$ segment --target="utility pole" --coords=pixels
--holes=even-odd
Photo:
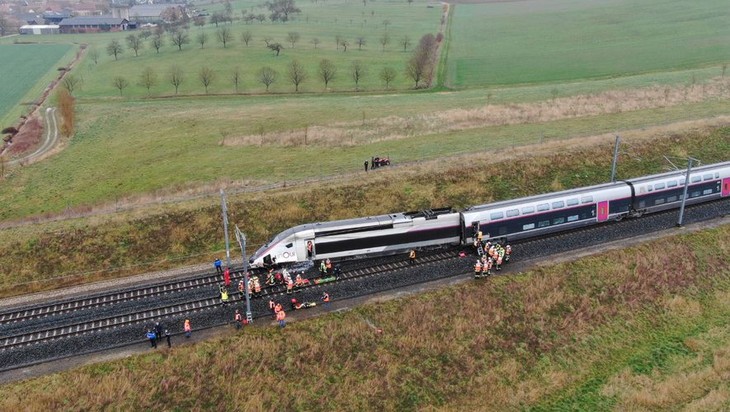
[[[694,161],[700,162],[698,160],[688,156],[687,172],[686,170],[685,182],[679,216],[676,226],[680,228],[683,224],[683,218],[685,206],[686,201],[688,193],[688,187],[690,183],[690,172]]]
[[[611,178],[611,182],[614,183],[616,174],[617,165],[619,150],[620,140],[620,136],[616,135],[615,145],[613,158],[612,167]]]
[[[224,233],[226,252],[227,267],[231,268],[230,248],[229,243],[228,223],[227,212],[227,204],[225,194],[222,188],[220,191],[221,199],[222,215],[224,226]]]
[[[246,257],[245,247],[246,243],[246,238],[244,233],[235,225],[236,237],[240,246],[243,260],[243,276],[245,292],[246,306],[246,318],[249,324],[253,321],[250,303],[250,294],[248,278],[248,261]]]

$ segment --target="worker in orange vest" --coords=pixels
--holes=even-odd
[[[279,324],[280,328],[284,328],[286,325],[286,320],[285,322],[286,315],[284,311],[285,310],[280,310],[277,314],[277,320]]]
[[[330,298],[329,294],[325,291],[322,296],[322,300],[324,303],[324,305],[325,309],[329,309],[330,299]]]
[[[482,268],[483,266],[481,261],[479,260],[477,260],[474,266],[474,278],[477,279],[482,277]]]

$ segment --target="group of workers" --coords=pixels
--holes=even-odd
[[[172,347],[171,346],[171,334],[168,329],[164,327],[164,326],[161,322],[157,321],[152,327],[148,327],[145,334],[146,338],[150,341],[151,348],[156,348],[158,343],[165,337],[168,348]],[[184,323],[183,328],[186,338],[190,338],[192,332],[192,328],[189,319],[185,319]]]
[[[509,262],[511,256],[512,250],[511,246],[505,242],[504,246],[498,242],[493,243],[489,240],[485,240],[482,232],[478,231],[474,244],[478,258],[474,266],[474,275],[475,279],[491,276],[493,269],[500,271],[503,263]],[[489,238],[489,233],[486,237]]]

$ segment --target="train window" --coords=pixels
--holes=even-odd
[[[511,217],[518,216],[519,214],[519,210],[517,209],[506,210],[506,215],[507,217]]]
[[[677,185],[677,181],[670,181],[666,183],[668,188],[676,187]]]
[[[544,220],[546,221],[540,221],[538,222],[538,226],[539,228],[546,227],[550,225],[550,221],[548,220]]]
[[[537,210],[540,211],[545,211],[549,210],[550,207],[548,203],[543,203],[545,204],[538,204],[537,206]]]
[[[579,215],[570,215],[572,216],[568,216],[567,219],[568,222],[571,222],[579,220]]]
[[[575,198],[576,199],[568,199],[566,203],[567,203],[567,206],[574,206],[579,204],[579,199]]]
[[[684,178],[683,178],[679,180],[679,184],[680,186],[684,186],[685,184],[686,179]]]
[[[653,190],[653,186],[649,185],[647,187],[647,191],[650,192],[654,191]]]
[[[530,223],[530,224],[523,225],[522,231],[523,230],[530,230],[535,228],[535,224],[534,223]]]
[[[655,184],[655,186],[654,186],[656,190],[660,190],[665,188],[665,184],[663,183],[657,183],[659,184]]]
[[[501,219],[504,217],[503,212],[494,212],[490,214],[490,219],[492,220],[496,220]]]
[[[552,208],[555,209],[563,208],[564,206],[564,202],[562,201],[552,202]]]
[[[642,194],[646,192],[646,188],[643,186],[642,185],[639,189],[641,195]]]
[[[713,193],[713,189],[709,188],[711,189],[705,189],[703,192],[704,195],[708,195]]]
[[[701,176],[695,176],[691,178],[691,182],[694,183],[699,182],[703,179],[702,178]]]
[[[659,205],[664,203],[665,201],[665,199],[663,198],[659,198],[655,199],[655,205]]]
[[[585,204],[588,203],[593,203],[593,197],[591,196],[583,196],[581,199],[581,203]]]
[[[693,191],[695,192],[691,192],[690,197],[691,198],[695,197],[699,197],[701,192],[699,191]]]
[[[555,225],[564,223],[565,220],[564,217],[561,217],[553,219],[553,224]]]
[[[529,206],[531,207],[526,207],[522,208],[522,214],[529,214],[534,213],[534,207],[533,207]]]
[[[716,172],[715,175],[715,179],[719,179],[719,172]]]
[[[709,174],[707,174],[703,175],[703,180],[707,181],[708,180],[712,180],[713,178],[713,174],[711,173]]]
[[[289,243],[284,246],[287,248],[291,248],[293,245],[293,243]]]
[[[675,195],[676,196],[671,196],[667,198],[667,202],[676,202],[677,200],[677,196]]]

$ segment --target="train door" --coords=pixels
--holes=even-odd
[[[722,185],[722,189],[721,193],[722,197],[725,197],[730,196],[730,178],[724,178],[723,181]]]
[[[597,221],[599,222],[603,222],[607,220],[609,215],[609,212],[608,201],[602,201],[597,203]]]

